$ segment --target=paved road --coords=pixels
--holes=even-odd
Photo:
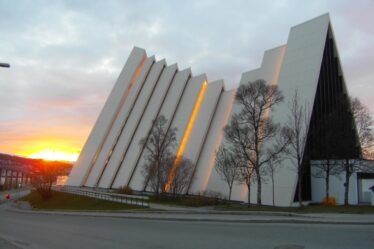
[[[5,209],[5,205],[0,205],[0,249],[38,248],[43,249],[77,248],[82,249],[87,248],[91,249],[102,248],[154,248],[158,249],[177,248],[185,249],[234,248],[258,249],[267,248],[271,249],[281,245],[298,245],[313,249],[325,248],[334,249],[348,249],[374,248],[374,225],[319,225],[297,224],[261,224],[253,223],[249,224],[237,223],[208,222],[168,221],[144,220],[119,218],[50,215],[14,212]]]

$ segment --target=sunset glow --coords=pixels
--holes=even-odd
[[[29,155],[28,157],[36,159],[40,159],[58,161],[67,161],[71,162],[76,161],[79,155],[79,153],[66,152],[62,151],[57,151],[50,149],[44,149],[46,150],[39,151]]]

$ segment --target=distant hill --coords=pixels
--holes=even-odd
[[[35,159],[24,157],[19,156],[0,153],[0,168],[3,169],[12,169],[21,171],[26,172],[30,172],[35,167],[41,164],[48,165],[46,166],[51,165],[57,166],[62,168],[67,175],[70,171],[73,166],[73,163],[60,161],[50,161],[39,159]]]

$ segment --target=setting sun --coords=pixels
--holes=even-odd
[[[49,149],[46,149],[30,154],[28,157],[36,159],[52,160],[57,161],[69,161],[71,162],[76,161],[79,155],[79,153],[73,153],[69,152],[57,151]]]

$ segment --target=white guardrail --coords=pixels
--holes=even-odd
[[[69,186],[54,186],[52,190],[68,193],[89,197],[102,200],[127,204],[141,206],[145,207],[149,207],[149,198],[145,196],[140,196],[121,194],[112,193],[96,191]]]

